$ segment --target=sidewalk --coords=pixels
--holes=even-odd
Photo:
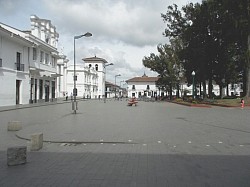
[[[57,98],[56,101],[48,102],[42,102],[38,103],[26,104],[15,105],[9,106],[0,106],[0,112],[7,111],[15,110],[19,109],[28,108],[37,107],[50,105],[61,104],[66,103],[70,103],[72,102],[69,98],[67,102],[65,99],[66,98]],[[78,98],[77,97],[77,101],[84,100],[86,99]]]

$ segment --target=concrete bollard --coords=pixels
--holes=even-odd
[[[27,147],[25,146],[17,146],[15,147],[11,147],[7,149],[7,164],[8,166],[12,166],[24,164],[26,163],[27,153]]]
[[[8,123],[8,131],[18,131],[22,129],[22,127],[20,121],[11,121],[9,122]]]
[[[34,133],[36,134],[32,134],[31,137],[31,149],[32,151],[36,151],[40,150],[43,146],[43,133]]]

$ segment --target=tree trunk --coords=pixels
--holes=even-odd
[[[206,89],[206,81],[204,81],[202,82],[203,92],[203,99],[206,98],[207,98]]]
[[[200,100],[202,97],[201,93],[202,93],[201,89],[202,83],[200,81],[199,86],[199,94],[200,92],[199,96]],[[203,96],[203,98],[204,98],[204,97]]]
[[[220,95],[219,96],[221,100],[223,96],[222,89],[223,91],[223,86],[220,84],[219,85],[219,89]]]
[[[212,78],[209,78],[208,87],[209,98],[213,98],[212,89],[213,91]]]
[[[246,74],[246,97],[249,98],[250,98],[250,67],[249,69],[250,63],[250,35],[248,35],[248,46],[247,59],[248,65],[247,63]]]
[[[229,95],[229,85],[227,84],[226,89],[226,93],[228,97]]]
[[[169,92],[170,96],[170,100],[172,100],[172,83],[170,83],[170,94]]]
[[[177,90],[176,97],[179,98],[180,98],[179,89],[180,91],[180,85],[178,81],[177,86]]]

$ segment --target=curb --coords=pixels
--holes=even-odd
[[[140,144],[136,142],[132,142],[118,141],[60,141],[50,140],[52,141],[48,140],[43,140],[43,142],[48,143],[61,143],[76,144],[101,144],[99,143],[108,144]],[[17,134],[15,134],[16,137],[23,140],[31,141],[31,139],[30,138],[26,138],[22,137]]]
[[[203,104],[193,104],[183,103],[173,102],[169,102],[172,103],[185,106],[192,107],[208,108],[212,108],[212,106],[211,105]]]

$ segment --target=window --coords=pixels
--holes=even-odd
[[[49,64],[49,56],[46,52],[45,55],[45,64]]]
[[[55,57],[52,57],[52,67],[55,67],[56,63],[56,61]]]
[[[146,89],[149,90],[150,90],[150,86],[148,84]]]
[[[0,57],[0,67],[2,67],[2,59]]]
[[[49,44],[50,39],[48,35],[47,37],[46,35],[45,42]]]
[[[240,87],[240,89],[243,89],[243,84],[241,82]]]
[[[235,85],[233,84],[231,84],[231,89],[235,89]]]
[[[35,48],[33,48],[33,60],[37,60],[37,49]]]
[[[20,64],[21,62],[21,53],[17,52],[16,61],[17,64]]]
[[[89,64],[89,68],[93,67],[91,66],[93,65]]]
[[[135,85],[132,85],[132,89],[134,90],[135,89]]]
[[[52,98],[55,98],[55,81],[52,81]]]
[[[15,62],[16,66],[16,70],[20,71],[24,71],[24,64],[21,64],[21,53],[17,52],[16,57],[16,64]]]
[[[98,70],[98,64],[95,64],[95,68],[97,72]]]
[[[44,52],[42,51],[40,51],[40,62],[43,63],[44,61]]]

